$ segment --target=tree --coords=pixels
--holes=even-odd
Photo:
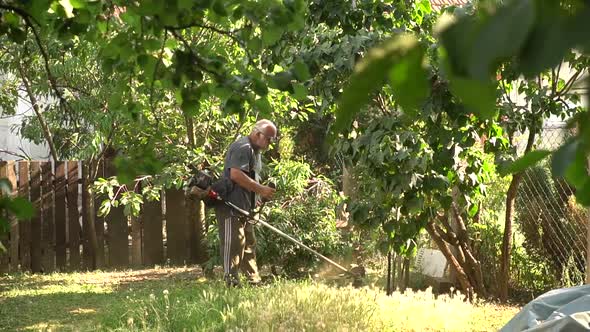
[[[547,69],[554,68],[574,48],[583,54],[587,51],[588,39],[582,32],[587,30],[589,10],[587,4],[579,1],[515,1],[499,7],[482,5],[476,13],[459,15],[442,19],[438,29],[445,79],[449,83],[450,91],[465,107],[464,114],[471,114],[484,122],[498,117],[496,104],[498,84],[496,74],[501,65],[511,63],[517,76],[531,77]],[[370,100],[372,92],[382,87],[388,78],[391,86],[396,90],[397,78],[393,73],[402,71],[414,73],[413,77],[427,78],[429,74],[421,67],[426,53],[419,51],[423,47],[413,36],[399,35],[386,42],[359,64],[357,73],[351,78],[352,82],[345,91],[341,100],[335,130],[341,130],[349,125],[353,116]],[[590,178],[586,170],[586,158],[590,144],[588,113],[585,109],[573,118],[578,134],[556,151],[553,159],[553,171],[555,176],[564,176],[576,189],[576,197],[581,204],[589,205]],[[415,99],[406,100],[405,110],[410,112],[419,107],[427,95],[427,86],[413,86],[407,91],[403,89],[407,86],[397,86],[398,94],[415,96]],[[516,173],[547,156],[549,151],[532,151],[506,168],[507,172]],[[422,113],[412,112],[411,119],[417,119]],[[551,45],[551,52],[545,52],[547,45]]]
[[[541,133],[544,121],[551,116],[567,119],[584,110],[579,105],[582,97],[572,89],[577,80],[588,69],[588,57],[574,52],[570,51],[563,60],[554,68],[546,70],[527,80],[521,79],[514,70],[514,66],[509,64],[501,71],[500,85],[502,93],[500,108],[500,118],[510,140],[512,141],[516,134],[528,132],[528,136],[524,150],[525,154],[533,151],[537,136]],[[498,295],[504,302],[508,297],[508,291],[510,260],[512,244],[512,226],[518,189],[523,177],[523,170],[513,174],[506,198],[506,204],[505,225],[502,244],[502,254],[500,262],[499,290]],[[572,72],[566,81],[561,74],[568,69]],[[514,100],[515,95],[525,96],[521,102]],[[516,146],[511,142],[514,147],[512,154],[515,155]]]
[[[283,4],[272,1],[207,1],[199,3],[183,1],[155,1],[138,3],[126,1],[1,1],[0,33],[11,56],[2,59],[8,66],[3,67],[8,73],[19,77],[26,89],[37,118],[25,122],[21,129],[27,137],[46,140],[55,159],[59,157],[86,159],[92,166],[94,176],[107,151],[117,152],[118,180],[102,182],[99,189],[109,192],[108,184],[126,187],[137,175],[141,175],[128,190],[121,190],[117,202],[126,202],[126,213],[137,214],[143,198],[132,190],[140,180],[145,184],[147,198],[150,188],[156,189],[161,185],[177,185],[186,173],[188,164],[204,165],[207,150],[221,150],[227,141],[214,146],[210,142],[230,131],[238,133],[244,124],[237,126],[237,118],[228,118],[222,131],[215,123],[229,114],[235,114],[246,124],[259,116],[271,116],[268,83],[287,91],[295,81],[261,65],[259,58],[264,48],[277,42],[281,35],[302,27],[305,7],[299,0]],[[102,212],[108,212],[112,198],[103,201]],[[203,126],[207,127],[202,135],[195,135]],[[157,179],[144,175],[160,173]],[[195,123],[196,118],[203,119],[203,123]]]

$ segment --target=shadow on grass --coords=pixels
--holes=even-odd
[[[117,326],[128,309],[129,297],[147,297],[152,293],[161,293],[163,289],[192,287],[197,285],[195,281],[199,274],[190,269],[176,269],[178,270],[161,271],[153,270],[104,272],[89,274],[63,274],[56,277],[47,276],[43,277],[27,275],[4,276],[0,280],[1,289],[0,296],[0,331],[13,331],[24,330],[93,331],[102,328],[95,325],[100,321],[111,327]]]
[[[7,331],[24,330],[28,329],[33,330],[43,330],[49,328],[52,330],[75,330],[82,329],[96,319],[97,315],[105,310],[108,310],[109,304],[117,299],[112,293],[59,293],[32,295],[24,295],[4,299],[0,301],[0,328]]]

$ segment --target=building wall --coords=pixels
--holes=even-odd
[[[36,144],[31,141],[21,137],[18,132],[21,124],[25,117],[35,115],[30,105],[23,100],[23,98],[19,98],[16,114],[12,116],[5,115],[0,109],[0,160],[18,160],[23,158],[3,151],[7,151],[36,160],[44,160],[49,159],[49,149],[45,144],[39,145]]]

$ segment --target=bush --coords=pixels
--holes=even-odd
[[[305,163],[296,161],[289,161],[278,164],[271,164],[270,180],[276,182],[278,190],[277,194],[279,198],[272,205],[267,207],[268,216],[266,220],[277,228],[299,240],[306,245],[326,256],[342,254],[345,250],[344,242],[336,228],[336,208],[340,203],[341,199],[330,180],[321,176],[313,177],[309,165]],[[293,274],[302,269],[308,269],[314,267],[319,259],[311,253],[277,234],[265,228],[260,228],[257,234],[258,248],[258,260],[260,264],[280,265],[287,274]]]
[[[543,163],[526,171],[517,196],[517,222],[524,236],[522,243],[528,255],[533,261],[535,266],[547,266],[541,272],[552,276],[542,278],[546,284],[542,285],[544,289],[560,286],[572,286],[582,284],[584,280],[585,256],[585,235],[577,235],[586,231],[586,221],[585,212],[575,202],[573,189],[568,186],[563,180],[552,177],[547,163]]]

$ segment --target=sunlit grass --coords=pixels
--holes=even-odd
[[[482,302],[470,304],[460,296],[434,296],[430,291],[397,293],[387,297],[382,290],[374,287],[356,289],[349,287],[335,287],[312,281],[292,281],[278,280],[266,286],[256,288],[226,289],[222,283],[201,278],[198,269],[158,269],[129,272],[102,272],[67,274],[57,274],[42,276],[20,275],[0,277],[0,330],[65,331],[240,331],[471,331],[487,331],[496,330],[508,321],[518,310],[513,307],[503,307]]]

